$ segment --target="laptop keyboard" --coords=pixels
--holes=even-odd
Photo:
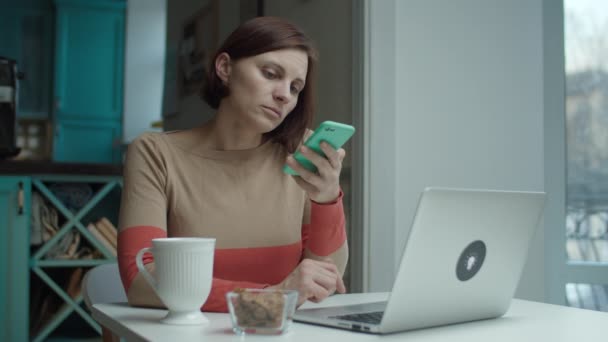
[[[382,318],[384,312],[381,311],[377,312],[371,312],[367,313],[353,314],[333,316],[329,318],[334,318],[343,320],[352,321],[371,324],[378,324],[381,322]]]

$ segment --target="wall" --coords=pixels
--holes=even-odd
[[[544,35],[543,39],[544,57],[544,137],[545,141],[544,162],[545,188],[549,195],[546,203],[545,218],[545,242],[546,298],[548,302],[556,304],[565,304],[565,274],[566,254],[564,250],[566,243],[566,237],[563,230],[566,214],[566,154],[565,81],[564,72],[565,68],[564,45],[564,8],[562,0],[543,0],[543,25]]]
[[[364,124],[360,132],[363,138],[363,193],[363,240],[364,244],[363,267],[363,291],[389,291],[395,275],[394,270],[396,266],[395,253],[395,217],[397,212],[396,201],[396,129],[395,124],[397,112],[396,107],[396,28],[395,1],[378,1],[367,0],[364,4],[364,16],[363,59],[364,69],[363,74],[364,92]]]
[[[169,1],[167,5],[166,66],[165,84],[162,110],[164,130],[170,130],[183,129],[195,126],[205,121],[211,117],[212,111],[196,94],[183,97],[178,94],[177,82],[178,68],[178,48],[183,22],[199,9],[209,4],[211,0],[183,0],[181,1]]]
[[[125,64],[124,95],[123,142],[128,143],[140,134],[146,131],[152,130],[150,124],[161,119],[161,107],[164,77],[165,53],[166,11],[166,0],[128,0],[127,5]]]
[[[385,215],[395,214],[394,231],[381,225],[387,222],[371,209],[368,236],[389,232],[389,238],[369,245],[369,265],[380,265],[377,255],[386,254],[385,242],[394,241],[389,271],[369,269],[368,290],[389,290],[406,239],[420,193],[425,187],[430,185],[460,187],[530,190],[544,190],[544,157],[543,20],[542,1],[462,0],[455,2],[436,0],[368,1],[370,45],[376,44],[369,61],[369,69],[384,72],[385,77],[380,79],[370,74],[369,96],[370,145],[377,150],[382,144],[394,140],[395,149],[389,148],[382,156],[372,156],[380,165],[395,163],[395,174],[372,168],[368,182],[395,183],[394,195],[389,192],[386,199],[389,209],[383,208]],[[544,233],[541,226],[532,244],[528,261],[516,295],[521,298],[544,300]],[[384,96],[384,92],[392,92],[394,87],[394,99]],[[394,114],[382,112],[394,104]],[[373,188],[371,198],[380,198],[380,194]],[[392,12],[395,16],[383,20],[379,14],[387,15]],[[385,56],[393,54],[391,40],[395,43],[393,60]]]
[[[200,97],[198,93],[182,96],[178,95],[177,82],[177,55],[183,23],[200,9],[212,3],[216,4],[217,24],[217,44],[221,43],[238,25],[240,16],[239,5],[239,0],[182,0],[178,1],[169,1],[167,9],[167,31],[166,48],[167,54],[165,84],[163,104],[163,116],[164,130],[187,129],[198,125],[208,120],[213,116],[214,112]]]

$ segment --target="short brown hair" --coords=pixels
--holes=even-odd
[[[305,86],[300,93],[297,104],[292,111],[277,128],[270,132],[265,133],[265,137],[283,145],[290,152],[294,152],[303,137],[306,130],[312,123],[316,104],[315,93],[316,70],[318,59],[318,52],[311,39],[302,32],[298,27],[284,19],[275,17],[257,17],[241,24],[224,42],[214,55],[209,64],[205,81],[201,93],[204,100],[214,109],[218,109],[220,103],[223,98],[229,95],[229,90],[217,76],[215,68],[215,61],[220,54],[225,52],[234,60],[245,58],[276,50],[294,48],[304,51],[308,56],[308,71],[306,77]]]

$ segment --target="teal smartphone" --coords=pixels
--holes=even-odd
[[[325,156],[320,147],[320,143],[324,141],[331,145],[334,149],[338,149],[351,138],[355,131],[354,127],[346,124],[330,121],[324,121],[319,126],[305,142],[304,145],[321,155]],[[310,161],[302,155],[299,149],[294,155],[294,157],[303,167],[312,172],[316,172],[317,170],[316,166]],[[298,175],[297,172],[287,165],[285,165],[283,171],[287,174],[294,175]]]

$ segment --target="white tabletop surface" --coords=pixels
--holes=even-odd
[[[251,335],[237,336],[232,332],[229,314],[204,313],[211,323],[201,326],[173,326],[160,323],[160,319],[166,314],[166,310],[136,308],[130,307],[126,303],[108,304],[94,304],[93,309],[93,317],[99,322],[128,341],[170,341],[174,342],[205,341],[316,341],[373,341],[377,340],[414,342],[419,341],[488,341],[492,342],[507,341],[511,342],[534,341],[608,341],[608,313],[585,310],[515,299],[506,315],[501,318],[385,335],[374,335],[299,323],[295,323],[285,335],[275,336]],[[305,303],[303,308],[332,306],[386,300],[387,293],[356,294],[336,295],[319,304]]]

